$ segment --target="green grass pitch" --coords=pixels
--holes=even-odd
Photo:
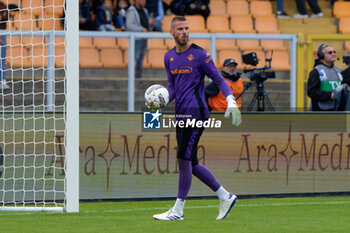
[[[272,198],[240,199],[227,218],[222,221],[215,220],[218,213],[218,200],[187,200],[185,208],[185,221],[157,221],[152,219],[153,214],[164,212],[173,205],[174,201],[119,202],[108,202],[80,203],[80,213],[14,212],[0,212],[0,232],[4,233],[19,232],[54,232],[61,233],[65,232],[84,233],[94,232],[98,233],[103,232],[124,232],[160,233],[164,232],[195,233],[250,232],[255,233],[260,232],[273,233],[277,232],[286,233],[290,232],[325,233],[350,232],[350,197],[312,197],[308,198]]]

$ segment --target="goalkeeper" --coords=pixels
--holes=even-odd
[[[188,119],[205,120],[209,118],[209,113],[208,108],[205,102],[204,91],[204,79],[206,75],[212,79],[217,85],[225,96],[228,103],[228,106],[225,114],[225,118],[232,114],[233,124],[237,127],[241,122],[241,115],[230,88],[219,72],[212,60],[211,56],[207,52],[197,45],[189,42],[189,26],[185,17],[181,16],[175,16],[171,22],[170,33],[174,38],[176,46],[164,55],[164,61],[168,79],[169,102],[176,99],[175,111],[177,120],[184,120]],[[153,218],[159,220],[182,220],[185,201],[191,186],[192,178],[192,174],[216,192],[220,200],[220,211],[217,220],[224,219],[237,201],[237,197],[225,190],[206,166],[199,164],[197,156],[197,146],[204,128],[191,127],[187,128],[178,126],[176,129],[176,135],[178,147],[177,157],[179,169],[179,179],[177,199],[174,206],[168,211],[164,213],[153,215]]]

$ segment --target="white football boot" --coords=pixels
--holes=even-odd
[[[231,209],[235,204],[237,201],[237,196],[234,196],[236,195],[230,193],[229,199],[228,199],[224,201],[220,201],[220,205],[219,214],[217,218],[215,219],[220,220],[225,219],[226,217],[229,213]]]
[[[167,212],[160,214],[153,215],[153,218],[157,220],[182,220],[184,219],[184,215],[179,212],[180,211],[173,210],[173,208],[172,208],[167,211]]]

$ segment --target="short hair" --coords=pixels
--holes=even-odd
[[[176,16],[172,18],[171,23],[171,29],[172,27],[173,26],[175,22],[180,21],[187,21],[187,19],[183,16]]]

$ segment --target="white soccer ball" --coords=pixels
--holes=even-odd
[[[163,86],[159,84],[155,84],[155,85],[150,86],[145,92],[144,98],[145,96],[145,103],[148,108],[154,110],[162,109],[163,108],[168,104],[169,100],[169,93],[167,89]]]

